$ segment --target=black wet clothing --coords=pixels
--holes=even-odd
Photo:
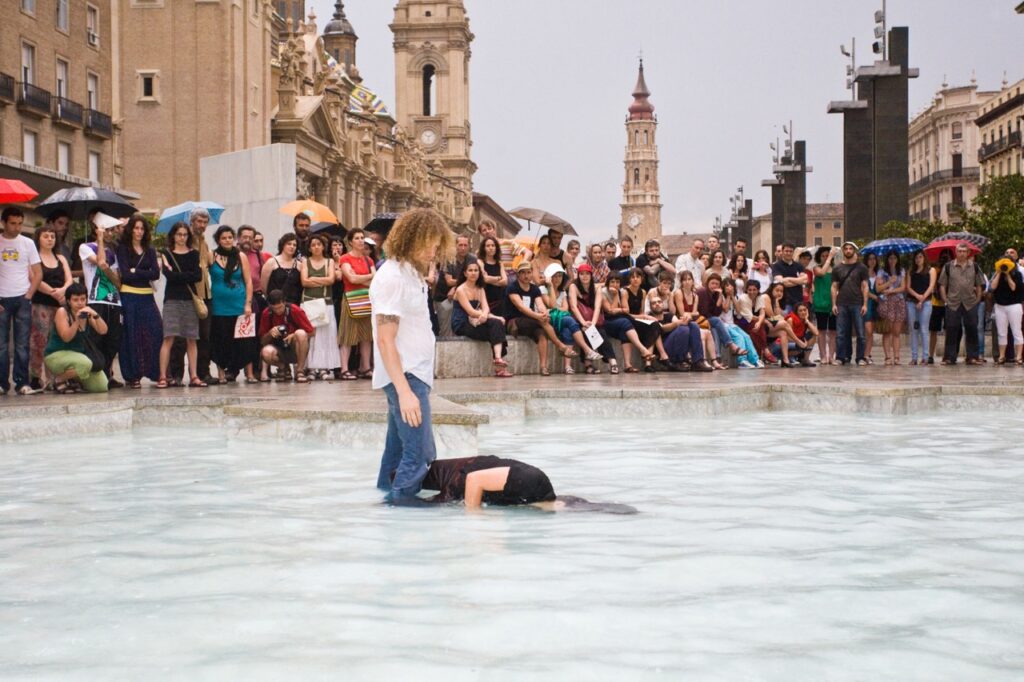
[[[509,472],[506,484],[502,491],[484,491],[481,501],[489,505],[501,506],[524,505],[557,499],[547,474],[535,467],[516,460],[486,455],[466,458],[434,460],[422,484],[423,489],[440,491],[433,501],[444,502],[456,501],[465,499],[466,476],[471,473],[487,469],[509,467]]]

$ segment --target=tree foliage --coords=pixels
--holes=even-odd
[[[901,237],[916,239],[926,244],[947,232],[958,229],[941,221],[929,221],[917,220],[906,222],[893,220],[888,222],[878,233],[878,239]]]
[[[1024,178],[1020,175],[1009,175],[990,179],[980,190],[965,218],[965,226],[971,231],[984,235],[991,240],[989,245],[983,252],[981,258],[983,265],[989,266],[1003,254],[1007,248],[1013,247],[1019,251],[1024,245]]]

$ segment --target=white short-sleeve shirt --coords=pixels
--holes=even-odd
[[[40,263],[40,258],[34,242],[29,238],[22,235],[15,236],[12,240],[0,234],[0,298],[14,298],[23,296],[28,292],[31,282],[30,270],[32,266]]]
[[[404,372],[412,374],[428,385],[433,385],[435,341],[428,308],[428,286],[419,273],[411,264],[390,259],[380,267],[370,285],[369,294],[372,310],[372,324],[374,340],[374,370],[372,382],[373,388],[382,388],[392,383],[381,356],[378,344],[377,315],[393,315],[399,317],[399,322],[396,343]]]

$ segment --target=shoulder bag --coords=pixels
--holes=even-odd
[[[198,295],[194,285],[188,284],[187,287],[191,295],[193,306],[197,315],[198,319],[202,320],[207,318],[209,314],[208,308],[204,300]],[[169,255],[174,265],[178,272],[183,273],[183,271],[178,263],[171,250],[168,248],[165,252]]]

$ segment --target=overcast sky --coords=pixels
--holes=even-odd
[[[492,195],[505,209],[520,205],[544,208],[570,221],[588,239],[614,234],[619,218],[625,140],[624,121],[637,73],[637,56],[643,51],[646,76],[659,121],[660,182],[665,233],[708,231],[716,215],[728,216],[728,197],[742,184],[758,215],[770,212],[770,194],[759,182],[770,175],[771,153],[767,144],[782,136],[781,125],[792,119],[797,138],[806,140],[812,172],[808,179],[808,202],[842,201],[842,116],[825,114],[828,100],[845,99],[844,59],[838,46],[856,36],[858,65],[870,63],[874,11],[882,0],[724,0],[713,2],[656,0],[465,0],[473,33],[471,72],[471,116],[476,190]],[[1024,17],[1014,14],[1015,0],[889,0],[890,25],[910,26],[910,61],[922,74],[910,87],[911,115],[927,106],[946,75],[950,85],[967,84],[975,69],[980,89],[998,89],[1005,70],[1011,83],[1024,76]],[[358,64],[365,83],[393,108],[395,84],[390,24],[394,0],[347,0],[345,10],[358,35]],[[312,0],[321,29],[333,13],[334,0]]]

